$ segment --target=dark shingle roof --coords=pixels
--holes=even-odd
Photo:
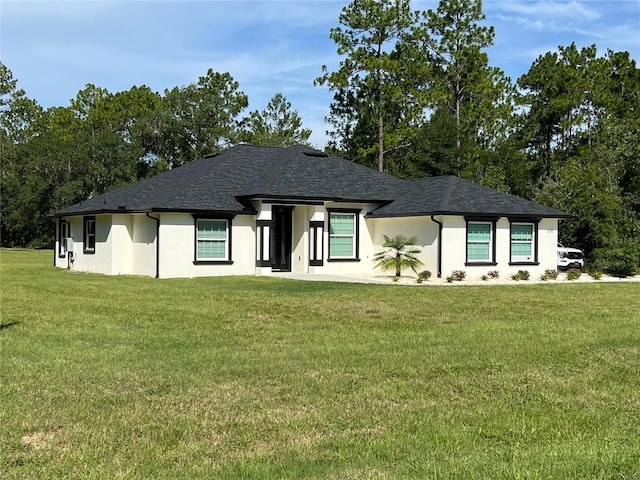
[[[397,216],[440,215],[474,215],[551,218],[567,218],[571,216],[564,212],[488,188],[468,181],[455,176],[440,176],[407,181],[406,188],[398,192],[395,201],[372,212],[372,216],[389,217]]]
[[[402,180],[355,163],[302,146],[295,146],[282,150],[277,162],[272,162],[272,167],[266,170],[247,185],[240,195],[249,198],[290,198],[327,200],[388,202],[392,201]]]
[[[565,213],[489,189],[455,177],[435,177],[409,181],[400,179],[343,159],[302,146],[284,148],[238,145],[213,156],[204,158],[129,186],[117,189],[58,211],[54,216],[103,213],[152,212],[156,211],[198,212],[255,213],[247,199],[255,198],[376,203],[380,205],[371,215],[379,217],[412,216],[431,214],[458,214],[515,215],[562,218],[569,216]]]
[[[354,163],[302,146],[283,148],[238,145],[213,156],[204,158],[129,186],[117,189],[58,211],[55,216],[96,213],[170,211],[195,212],[201,211],[214,212],[245,213],[252,212],[251,207],[243,200],[251,198],[280,198],[324,200],[388,202],[393,199],[394,188],[401,180]]]

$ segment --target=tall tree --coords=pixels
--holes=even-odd
[[[528,153],[534,157],[538,165],[537,177],[542,180],[553,175],[584,142],[592,143],[591,134],[596,117],[594,106],[594,98],[600,95],[594,82],[596,73],[594,70],[596,50],[594,46],[578,50],[574,43],[567,47],[559,47],[559,52],[549,52],[541,56],[534,62],[529,71],[518,79],[518,85],[522,91],[520,103],[525,109],[518,135],[523,138]]]
[[[0,128],[10,142],[17,143],[27,140],[33,133],[31,126],[42,114],[43,110],[34,100],[27,98],[25,91],[17,87],[17,81],[14,77],[10,69],[0,62]]]
[[[376,135],[377,165],[379,171],[384,171],[384,155],[387,150],[396,148],[403,143],[401,139],[392,139],[385,124],[385,110],[392,102],[407,101],[407,88],[402,83],[402,73],[406,60],[402,46],[402,39],[417,17],[411,10],[409,0],[355,0],[342,9],[339,19],[340,26],[331,29],[330,36],[338,46],[337,53],[345,58],[340,62],[340,68],[335,72],[328,72],[327,67],[323,66],[323,75],[315,80],[315,85],[327,85],[339,95],[334,100],[351,102],[357,100],[361,105],[357,110],[373,112],[372,118],[375,122]],[[340,116],[342,108],[337,106],[332,110]],[[339,122],[342,120],[329,118],[329,122]]]
[[[504,136],[512,111],[510,80],[498,69],[489,67],[488,58],[485,49],[493,45],[494,27],[481,26],[481,22],[485,20],[481,0],[440,0],[437,10],[429,10],[423,14],[423,21],[413,29],[413,42],[417,49],[416,60],[431,64],[430,77],[426,83],[429,90],[428,98],[433,109],[447,107],[455,119],[457,175],[476,176],[475,181],[481,180],[481,168],[472,164],[479,159],[478,151],[492,146],[496,139]]]
[[[164,105],[161,120],[160,137],[157,142],[157,155],[165,160],[170,167],[186,163],[210,153],[214,153],[236,142],[238,138],[240,121],[237,116],[248,106],[248,98],[239,88],[239,84],[227,73],[219,73],[209,69],[206,75],[199,78],[198,82],[182,87],[175,87],[164,92]]]
[[[297,144],[307,144],[312,130],[302,128],[302,120],[296,110],[292,110],[291,104],[282,93],[276,93],[269,102],[263,111],[253,111],[244,122],[244,128],[240,134],[240,138],[245,142],[258,145],[284,147]]]
[[[635,252],[634,262],[640,262],[640,246],[637,239],[640,234],[640,116],[638,105],[640,86],[640,71],[626,52],[615,53],[610,51],[603,57],[597,57],[596,45],[578,50],[574,43],[539,57],[528,72],[520,78],[518,83],[523,90],[523,113],[520,127],[514,136],[535,167],[531,172],[538,185],[536,199],[570,213],[575,217],[563,225],[563,238],[585,250],[590,261],[598,263],[604,258],[611,258],[611,252]]]
[[[29,203],[29,190],[30,186],[26,176],[31,170],[31,159],[22,157],[20,150],[22,144],[37,136],[37,130],[35,126],[43,114],[43,110],[34,100],[27,98],[24,90],[18,88],[18,84],[10,69],[0,62],[0,219],[0,241],[3,246],[23,246],[28,244],[33,240],[35,232],[31,224],[33,219],[31,215],[19,215],[18,211],[24,203],[37,205],[36,201]]]

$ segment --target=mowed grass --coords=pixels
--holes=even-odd
[[[640,283],[627,283],[430,287],[302,282],[269,278],[155,279],[78,274],[52,267],[52,252],[0,251],[1,310],[0,478],[29,478],[270,479],[625,479],[640,478]]]

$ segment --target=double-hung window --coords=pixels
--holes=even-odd
[[[231,259],[230,225],[231,221],[228,219],[206,219],[198,218],[196,221],[196,235],[195,258],[195,262],[229,262]]]
[[[533,263],[537,262],[536,247],[536,223],[511,223],[510,244],[510,259],[511,263]]]
[[[466,264],[493,264],[495,261],[495,247],[494,243],[495,221],[467,221],[466,248]]]
[[[67,250],[67,240],[70,236],[70,225],[68,221],[64,220],[60,220],[59,225],[58,251],[58,257],[65,257]]]
[[[359,255],[358,248],[358,235],[359,231],[358,224],[358,212],[354,211],[329,211],[329,260],[357,260]]]
[[[95,254],[96,234],[96,220],[95,216],[87,216],[83,218],[83,253],[88,254]]]

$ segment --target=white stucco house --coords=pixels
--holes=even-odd
[[[126,187],[120,188],[55,212],[56,232],[55,266],[112,275],[127,274],[164,278],[233,275],[268,275],[279,270],[310,274],[375,275],[373,256],[383,248],[384,236],[416,236],[425,269],[438,276],[449,276],[453,270],[464,270],[469,278],[480,277],[495,269],[504,277],[524,269],[535,275],[556,267],[557,224],[569,214],[449,176],[403,180],[304,146],[281,148],[239,145]]]

